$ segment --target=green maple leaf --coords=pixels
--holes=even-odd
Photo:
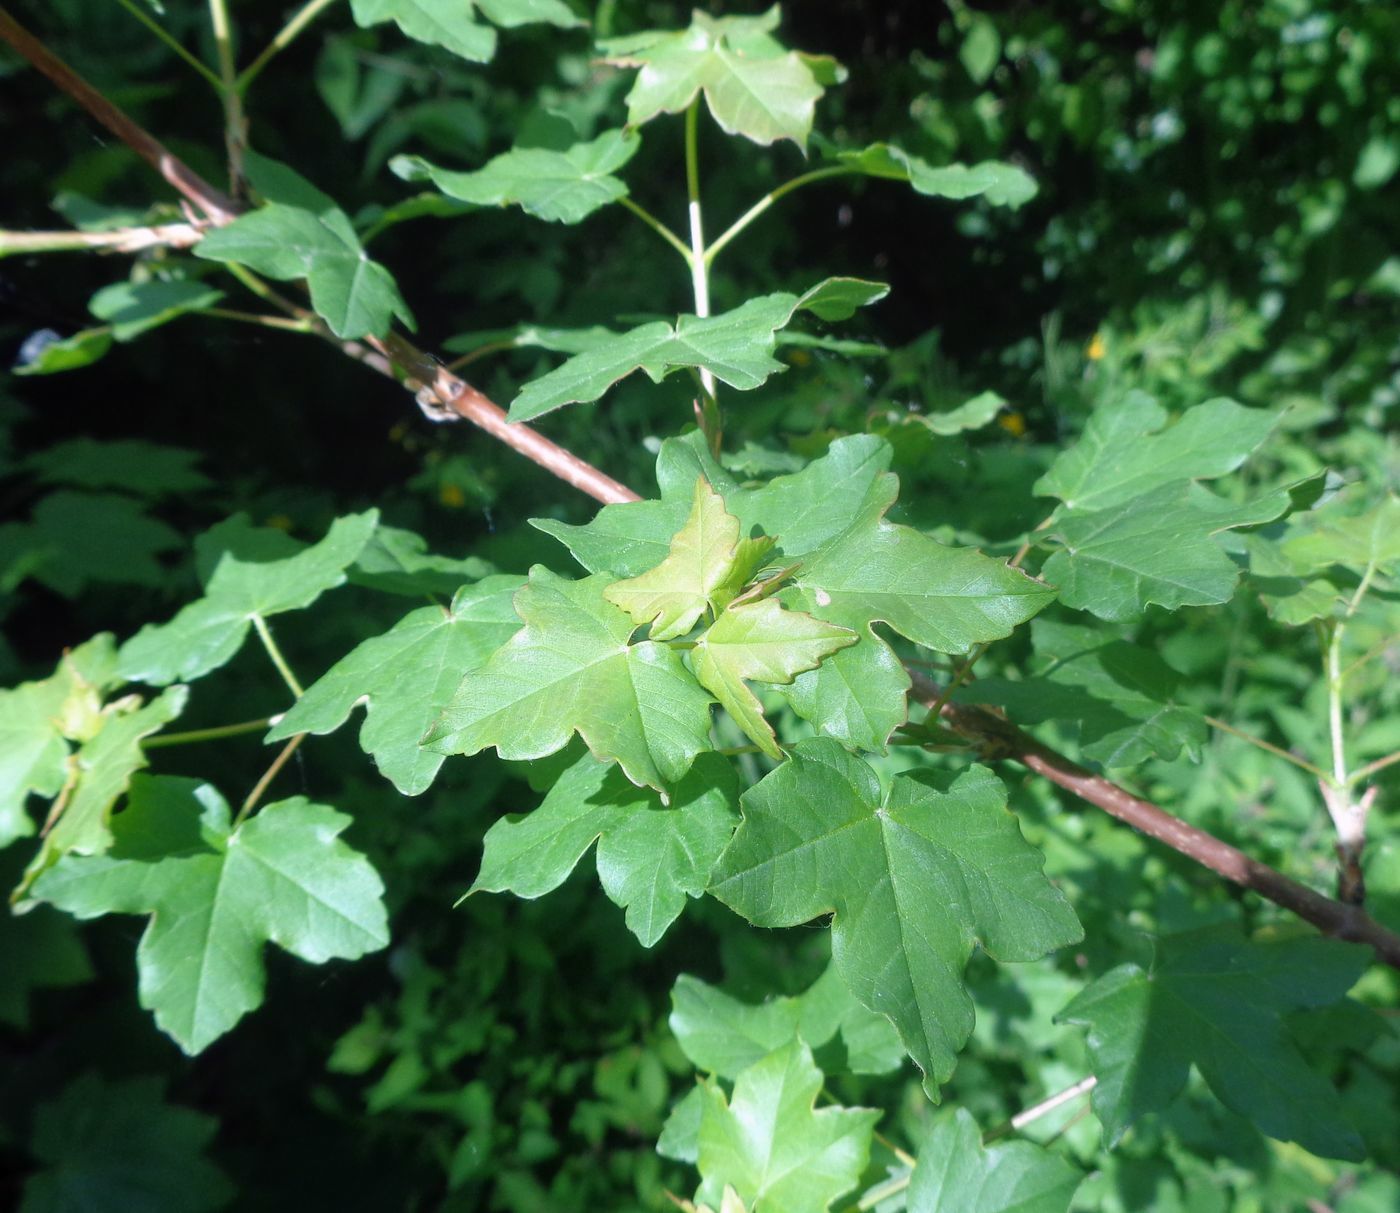
[[[539,807],[529,814],[506,816],[488,829],[480,872],[470,891],[509,892],[527,899],[540,897],[562,884],[587,850],[597,840],[596,867],[608,898],[625,910],[627,926],[645,947],[652,947],[681,913],[687,899],[704,893],[715,861],[731,837],[736,823],[739,787],[731,766],[716,754],[701,755],[673,790],[671,806],[664,807],[654,792],[634,786],[616,768],[586,755],[562,774]]]
[[[701,1087],[702,1110],[698,1138],[698,1164],[703,1180],[696,1199],[718,1205],[726,1186],[731,1186],[752,1213],[825,1213],[835,1199],[854,1188],[867,1163],[877,1110],[830,1107],[813,1110],[823,1080],[806,1043],[795,1039],[743,1071],[736,1080],[732,1100],[711,1080]]]
[[[1299,520],[1282,546],[1282,553],[1300,574],[1313,574],[1340,565],[1362,575],[1368,570],[1393,570],[1400,561],[1400,499],[1391,494],[1363,514],[1348,516],[1335,509],[1323,510]]]
[[[67,338],[44,341],[37,350],[26,349],[29,359],[16,365],[13,370],[14,374],[23,376],[52,374],[82,368],[99,360],[110,351],[114,338],[106,326],[79,330]]]
[[[786,762],[742,797],[743,823],[715,869],[710,892],[750,921],[765,927],[795,926],[832,913],[833,959],[848,987],[865,1007],[890,1017],[925,1078],[925,1089],[933,1098],[971,1032],[974,1011],[960,974],[977,940],[995,960],[1027,962],[1080,939],[1083,933],[1068,903],[1041,873],[1042,857],[1022,839],[1015,818],[1005,809],[1005,787],[985,768],[973,767],[942,791],[908,776],[897,776],[886,795],[874,771],[834,741],[819,739],[798,744]]]
[[[59,794],[69,771],[70,741],[89,741],[105,722],[100,713],[104,694],[117,684],[115,647],[111,635],[104,632],[64,655],[53,675],[0,692],[0,848],[34,832],[34,824],[24,808],[30,794],[48,798]]]
[[[695,756],[709,747],[709,700],[671,649],[651,641],[629,644],[634,622],[604,597],[613,578],[603,575],[570,582],[537,565],[515,599],[515,610],[525,625],[481,667],[465,676],[439,722],[427,733],[425,744],[439,752],[473,754],[493,745],[504,759],[534,759],[559,751],[576,730],[599,759],[617,761],[633,783],[662,791],[683,777]]]
[[[25,1181],[19,1213],[72,1213],[77,1210],[121,1208],[122,1213],[165,1213],[176,1208],[186,1213],[211,1213],[230,1204],[236,1192],[223,1173],[203,1155],[217,1134],[218,1122],[214,1118],[165,1101],[163,1080],[149,1076],[111,1081],[87,1071],[36,1109],[30,1149],[42,1166]]]
[[[583,24],[563,0],[352,0],[352,13],[357,24],[365,29],[392,20],[407,37],[417,41],[442,47],[472,62],[487,62],[494,56],[497,40],[495,29],[474,19],[477,10],[495,25],[508,28],[538,21],[566,28]]]
[[[1016,682],[993,676],[961,689],[957,700],[1005,707],[1020,724],[1036,724],[1054,719],[1078,722],[1080,747],[1084,756],[1108,767],[1134,766],[1153,756],[1174,761],[1184,748],[1195,761],[1209,734],[1201,713],[1176,702],[1182,679],[1155,651],[1115,638],[1110,632],[1040,619],[1031,622],[1036,674]]]
[[[305,608],[324,592],[346,581],[345,569],[353,563],[377,526],[377,510],[335,520],[324,540],[303,548],[278,531],[250,529],[241,516],[216,526],[197,541],[197,561],[206,592],[202,598],[186,606],[167,624],[147,625],[121,648],[120,671],[123,678],[160,686],[178,679],[193,680],[226,663],[237,653],[254,623],[277,613]]]
[[[856,633],[850,629],[829,624],[801,612],[784,609],[776,600],[770,598],[728,607],[696,643],[690,658],[697,679],[727,710],[747,736],[767,755],[780,760],[783,753],[757,699],[745,683],[748,679],[775,685],[790,683],[798,673],[816,668],[827,656],[860,640]]]
[[[560,152],[541,148],[518,148],[495,157],[479,170],[468,172],[446,170],[416,156],[395,157],[390,168],[405,181],[429,180],[452,199],[484,206],[518,205],[537,218],[574,225],[595,211],[627,195],[626,185],[613,174],[630,160],[640,146],[640,138],[633,132],[614,130]]]
[[[821,977],[799,996],[774,998],[758,1005],[745,1003],[694,977],[682,975],[671,990],[672,1009],[668,1022],[681,1048],[696,1068],[731,1080],[766,1055],[800,1037],[812,1048],[820,1048],[839,1034],[844,1042],[848,1070],[858,1074],[883,1074],[899,1067],[906,1054],[889,1020],[866,1009],[851,994],[833,964],[829,965]]]
[[[1225,398],[1208,401],[1187,411],[1175,424],[1168,425],[1169,413],[1144,392],[1132,391],[1119,401],[1095,411],[1078,442],[1061,453],[1033,487],[1035,494],[1059,497],[1068,509],[1095,510],[1122,504],[1164,485],[1186,480],[1214,479],[1238,468],[1275,428],[1281,413],[1243,407]]]
[[[415,321],[387,268],[367,256],[347,215],[330,198],[283,165],[249,151],[245,154],[249,179],[266,200],[266,204],[205,235],[193,252],[205,259],[238,263],[270,278],[285,280],[306,278],[313,307],[339,338],[354,339],[368,335],[383,336],[396,316],[412,330]]]
[[[448,609],[431,605],[408,614],[387,632],[361,643],[314,684],[267,734],[269,743],[303,732],[325,734],[342,726],[357,704],[364,702],[366,717],[359,737],[362,748],[373,757],[382,774],[404,795],[418,795],[431,784],[445,756],[420,748],[419,741],[447,704],[466,672],[477,668],[520,628],[511,600],[523,579],[511,576],[495,576],[459,590]]]
[[[1338,1003],[1366,968],[1369,953],[1362,947],[1315,938],[1268,944],[1248,942],[1231,927],[1160,939],[1157,961],[1149,972],[1132,963],[1111,970],[1078,995],[1057,1018],[1088,1027],[1088,1046],[1098,1080],[1091,1101],[1111,1147],[1141,1115],[1165,1109],[1181,1091],[1193,1064],[1220,1101],[1274,1138],[1297,1142],[1315,1154],[1352,1160],[1364,1157],[1363,1142],[1346,1120],[1336,1089],[1306,1064],[1284,1023],[1286,1013]]]
[[[837,152],[835,158],[838,163],[863,175],[907,182],[921,195],[957,200],[981,196],[994,205],[1003,205],[1016,209],[1035,196],[1037,187],[1033,179],[1021,169],[1003,162],[987,161],[970,167],[962,164],[935,167],[895,146],[878,142],[863,149]]]
[[[66,856],[35,883],[34,896],[84,919],[114,913],[151,915],[137,952],[141,1006],[154,1012],[157,1024],[190,1055],[201,1051],[262,1002],[265,982],[262,949],[268,941],[310,963],[355,958],[388,945],[388,931],[380,878],[367,860],[336,837],[351,823],[349,817],[300,797],[269,804],[247,822],[231,826],[228,805],[211,786],[193,780],[162,777],[136,780],[126,809],[114,823],[115,842],[107,854],[90,857]]]
[[[509,412],[512,421],[527,421],[568,404],[595,401],[615,383],[641,369],[657,384],[670,373],[683,368],[704,368],[730,386],[746,392],[760,386],[772,374],[788,368],[773,356],[777,331],[785,327],[798,311],[809,310],[825,320],[848,318],[856,308],[877,301],[889,291],[885,284],[835,278],[826,280],[799,296],[784,292],[751,299],[739,307],[713,317],[681,316],[675,323],[656,321],[615,336],[570,358],[559,367],[526,385],[512,403]]]
[[[740,540],[739,521],[726,511],[723,500],[703,477],[696,479],[691,513],[683,527],[673,535],[666,557],[655,567],[635,577],[615,582],[605,590],[605,597],[628,614],[637,626],[650,625],[650,637],[657,641],[671,640],[688,634],[707,610],[720,610],[739,589],[728,584],[737,562],[736,558]],[[717,602],[717,593],[728,585],[729,597]],[[752,561],[746,561],[745,580],[754,570]]]
[[[384,592],[419,598],[436,595],[450,597],[466,583],[482,581],[496,571],[493,565],[477,557],[452,558],[428,551],[426,540],[414,532],[379,524],[347,573],[347,579],[352,583]]]
[[[77,924],[67,916],[42,905],[25,914],[0,913],[0,956],[5,957],[5,979],[0,984],[0,1023],[22,1030],[29,1027],[31,997],[41,989],[73,987],[92,980],[95,974]],[[23,868],[23,858],[17,847],[0,856],[0,887],[9,887],[18,880]]]
[[[637,126],[664,112],[675,114],[687,108],[702,90],[713,118],[726,131],[765,145],[786,137],[804,148],[813,122],[815,103],[824,91],[823,84],[835,82],[842,74],[833,61],[789,51],[770,36],[781,20],[777,5],[758,17],[712,17],[696,9],[689,28],[678,31],[652,31],[604,41],[599,46],[608,63],[641,69],[627,98],[629,126]]]
[[[909,1184],[906,1213],[962,1213],[970,1209],[982,1213],[1066,1213],[1083,1176],[1076,1168],[1046,1149],[1028,1142],[1014,1142],[984,1148],[976,1122],[968,1111],[961,1108],[938,1119],[923,1139]]]
[[[888,471],[893,451],[882,438],[863,435],[835,440],[826,454],[797,473],[781,476],[756,489],[739,488],[693,436],[664,442],[656,465],[662,499],[604,507],[590,524],[574,527],[542,519],[533,524],[560,539],[585,568],[630,577],[662,561],[689,505],[697,476],[703,476],[720,492],[744,535],[756,529],[776,539],[773,562],[798,565],[792,585],[778,596],[785,604],[858,633],[860,642],[840,650],[778,691],[815,727],[854,748],[880,750],[892,731],[907,718],[908,677],[898,657],[870,625],[882,619],[913,641],[947,652],[963,652],[972,644],[1001,638],[1052,600],[1055,591],[973,550],[948,547],[912,529],[887,522],[883,514],[898,495],[898,479]]]
[[[1034,487],[1036,493],[1061,498],[1049,533],[1061,547],[1046,562],[1041,575],[1060,587],[1063,602],[1110,620],[1131,619],[1153,604],[1169,609],[1228,601],[1239,579],[1239,569],[1213,537],[1226,530],[1273,521],[1299,504],[1292,493],[1281,489],[1245,506],[1226,502],[1199,484],[1237,469],[1277,425],[1279,413],[1247,408],[1220,398],[1190,409],[1172,426],[1165,410],[1143,392],[1129,392],[1124,399],[1095,412],[1078,443],[1062,453]]]
[[[44,483],[80,487],[88,491],[112,489],[152,498],[195,494],[212,487],[213,482],[194,466],[201,457],[197,452],[135,439],[100,441],[89,438],[76,438],[56,444],[32,455],[24,462]]]
[[[172,279],[116,283],[100,289],[89,302],[89,310],[100,320],[106,321],[115,340],[127,342],[186,313],[216,306],[224,297],[224,292],[196,280]]]
[[[52,810],[42,842],[10,900],[22,909],[33,903],[28,897],[35,880],[66,854],[97,855],[109,849],[113,839],[110,823],[115,802],[126,792],[134,773],[148,764],[140,743],[181,713],[188,697],[188,688],[176,685],[141,707],[122,700],[105,708],[98,728],[69,761],[68,785]]]

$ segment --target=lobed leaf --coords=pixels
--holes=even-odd
[[[1098,1081],[1091,1100],[1110,1147],[1143,1115],[1165,1109],[1182,1090],[1193,1064],[1223,1104],[1254,1122],[1263,1132],[1327,1157],[1359,1159],[1365,1155],[1361,1138],[1347,1122],[1336,1090],[1305,1062],[1286,1027],[1283,1016],[1292,1011],[1325,1006],[1341,1000],[1366,967],[1369,954],[1364,948],[1315,937],[1268,944],[1249,942],[1232,929],[1212,929],[1159,940],[1158,960],[1149,972],[1132,963],[1111,970],[1078,995],[1057,1018],[1088,1027],[1088,1047]]]
[[[942,791],[908,776],[897,776],[886,795],[873,769],[831,740],[818,739],[798,744],[787,761],[742,797],[743,821],[715,870],[710,892],[754,924],[767,927],[794,926],[831,913],[833,961],[848,987],[864,1006],[891,1018],[907,1050],[925,1074],[925,1090],[933,1099],[971,1031],[974,1011],[960,974],[977,939],[993,958],[1003,961],[1030,961],[1083,937],[1073,910],[1041,872],[1042,856],[1022,840],[1014,817],[1006,811],[1005,788],[987,769],[975,766]]]
[[[240,649],[254,620],[310,606],[322,593],[346,581],[346,569],[355,561],[377,525],[377,510],[337,519],[320,543],[303,548],[278,531],[250,529],[241,516],[210,529],[197,544],[205,595],[164,624],[145,626],[121,648],[119,666],[122,678],[156,685],[197,678],[228,662]]]
[[[634,786],[614,767],[585,755],[560,777],[538,808],[526,815],[510,815],[496,822],[487,832],[481,869],[470,891],[511,892],[523,898],[536,899],[561,885],[590,846],[597,842],[596,865],[600,881],[610,899],[626,911],[626,924],[644,947],[652,947],[679,916],[687,899],[703,894],[715,862],[732,835],[737,818],[739,787],[731,766],[717,754],[703,754],[674,788],[670,807],[663,806],[656,793]]]
[[[847,168],[862,175],[908,182],[918,193],[928,196],[959,200],[981,196],[994,205],[1003,205],[1016,209],[1035,196],[1037,187],[1033,179],[1021,169],[1002,162],[990,161],[971,166],[956,164],[936,168],[919,158],[894,145],[878,142],[863,149],[837,152],[834,160]]]
[[[391,21],[409,38],[446,49],[472,62],[488,62],[494,55],[498,39],[494,28],[474,19],[478,12],[496,26],[511,27],[538,22],[569,28],[583,24],[563,0],[351,0],[352,14],[357,24],[364,28]]]
[[[631,131],[613,130],[560,152],[542,148],[518,148],[495,157],[482,168],[471,173],[444,169],[416,156],[397,156],[389,167],[405,181],[431,180],[436,187],[453,199],[482,206],[520,205],[527,213],[544,220],[573,224],[627,194],[626,185],[613,174],[630,160],[641,144],[638,136]]]
[[[878,1110],[838,1107],[813,1108],[823,1080],[804,1041],[795,1040],[764,1057],[738,1075],[731,1100],[713,1081],[703,1084],[697,1162],[703,1179],[696,1199],[718,1205],[730,1187],[752,1213],[825,1213],[835,1199],[854,1188],[866,1165]]]
[[[445,756],[419,747],[420,739],[442,712],[465,673],[477,668],[518,630],[520,623],[510,601],[523,579],[511,576],[494,576],[459,590],[447,610],[434,605],[411,612],[386,633],[366,640],[339,661],[300,698],[266,736],[270,743],[304,732],[324,734],[339,728],[357,705],[364,704],[366,716],[360,735],[360,746],[373,757],[381,773],[404,795],[416,795],[429,788]]]
[[[599,574],[573,583],[537,565],[515,599],[515,610],[525,625],[480,668],[466,674],[444,713],[424,738],[428,748],[444,753],[473,754],[491,746],[508,759],[542,758],[563,748],[576,730],[598,758],[617,761],[633,784],[655,788],[666,801],[668,786],[682,779],[696,755],[709,748],[709,700],[671,649],[651,641],[630,644],[633,621],[604,597],[612,578]]]
[[[114,824],[115,842],[109,854],[89,857],[67,856],[38,880],[33,895],[83,919],[114,913],[151,915],[137,952],[141,1006],[154,1012],[157,1024],[190,1055],[200,1052],[263,1002],[265,980],[261,951],[268,941],[310,963],[354,958],[388,945],[382,883],[368,860],[338,839],[351,818],[299,796],[270,804],[246,822],[231,825],[228,805],[211,786],[187,779],[155,777],[136,782],[126,809]]]

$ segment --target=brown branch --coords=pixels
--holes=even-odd
[[[1013,758],[1052,782],[1240,886],[1253,891],[1338,938],[1369,944],[1383,962],[1400,970],[1400,936],[1383,928],[1356,906],[1345,905],[1316,892],[1048,748],[1010,722],[982,708],[940,701],[941,689],[916,669],[909,669],[915,698],[927,705],[938,704],[941,720],[956,732],[977,744],[987,757]],[[409,388],[429,396],[603,504],[640,500],[630,489],[526,426],[508,422],[500,408],[432,357],[397,335],[369,341],[376,353],[355,342],[342,342],[321,324],[320,332],[353,356],[387,375],[402,367]],[[218,225],[235,218],[232,202],[192,172],[58,60],[0,9],[0,36],[144,157]],[[279,302],[295,315],[313,315],[285,300]]]
[[[228,196],[208,183],[53,54],[6,11],[0,7],[0,37],[113,134],[154,167],[161,176],[189,201],[203,210],[212,223],[226,223],[234,217],[237,208]]]
[[[187,248],[197,244],[204,234],[201,225],[190,223],[172,223],[159,225],[96,231],[0,231],[0,256],[61,251],[87,251],[133,253],[156,247]]]
[[[1400,970],[1400,936],[1388,930],[1356,906],[1344,904],[1312,890],[1206,832],[1183,821],[1042,744],[1009,721],[981,707],[946,702],[940,712],[942,723],[977,744],[988,758],[1011,758],[1066,790],[1240,886],[1257,893],[1338,938],[1369,944],[1385,963]],[[910,671],[913,697],[927,705],[937,703],[942,689],[917,671]]]
[[[505,412],[467,382],[449,372],[442,363],[397,335],[367,339],[379,357],[355,342],[343,342],[318,322],[317,332],[372,368],[397,379],[395,365],[407,374],[406,386],[418,393],[425,387],[442,408],[467,420],[563,480],[605,504],[638,500],[630,489],[527,426],[507,421]],[[218,227],[236,219],[238,206],[226,195],[194,173],[158,141],[99,93],[0,8],[0,37],[156,169]],[[296,316],[312,315],[280,298],[277,303]]]

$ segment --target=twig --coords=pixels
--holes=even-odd
[[[19,254],[73,251],[96,251],[110,253],[133,253],[156,247],[187,248],[197,244],[204,234],[202,226],[189,223],[174,223],[144,227],[122,228],[104,231],[0,231],[0,256]]]
[[[237,208],[232,199],[202,178],[67,66],[26,30],[4,9],[0,7],[0,37],[66,94],[76,101],[93,117],[150,164],[176,190],[205,213],[212,223],[223,224],[235,217]]]
[[[941,710],[942,723],[956,732],[978,742],[986,759],[1011,758],[1070,792],[1240,886],[1258,894],[1309,921],[1330,936],[1370,945],[1384,963],[1400,970],[1400,936],[1386,929],[1356,906],[1347,905],[1312,890],[1206,832],[1183,821],[1047,747],[1005,719],[979,707],[948,702]],[[941,688],[916,671],[910,671],[913,698],[928,705],[938,700]]]
[[[140,743],[143,749],[147,749],[195,743],[243,735],[264,730],[272,723],[272,718],[261,719],[175,733],[158,734],[144,739]]]
[[[1209,715],[1205,715],[1201,718],[1211,726],[1287,761],[1322,780],[1327,780],[1330,776],[1321,768],[1276,745]]]
[[[1319,894],[1051,750],[1004,719],[980,708],[948,702],[939,711],[946,726],[979,745],[986,755],[1014,758],[1045,778],[1237,884],[1255,892],[1339,938],[1370,944],[1382,962],[1400,970],[1400,936],[1385,929],[1362,911]],[[503,410],[403,338],[393,335],[370,342],[386,359],[378,365],[367,356],[360,360],[389,375],[397,364],[411,376],[406,385],[415,390],[425,386],[447,407],[601,503],[608,504],[641,500],[632,490],[526,426],[507,422]],[[63,64],[0,8],[0,36],[151,164],[218,225],[235,218],[234,203],[188,168]],[[914,697],[927,705],[938,701],[942,690],[916,669],[910,669]],[[358,343],[337,343],[355,358]]]
[[[245,799],[232,824],[235,830],[251,814],[274,779],[309,734],[299,733],[292,737],[282,749]]]
[[[1073,1099],[1092,1090],[1097,1085],[1097,1076],[1090,1075],[1034,1105],[1018,1113],[1009,1120],[985,1133],[982,1140],[984,1144],[989,1144],[1004,1137],[1008,1136]]]

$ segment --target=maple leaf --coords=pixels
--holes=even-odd
[[[428,747],[443,753],[472,754],[492,746],[506,759],[537,759],[562,749],[576,730],[598,758],[617,761],[632,782],[657,789],[666,798],[668,786],[683,777],[696,755],[709,747],[710,699],[685,668],[678,654],[657,642],[628,643],[635,626],[628,615],[608,601],[604,593],[614,579],[602,574],[571,582],[537,565],[515,599],[516,612],[525,625],[479,669],[466,674],[444,713],[423,740]]]
[[[232,827],[227,802],[209,785],[183,778],[153,777],[136,780],[126,809],[114,824],[115,842],[107,855],[65,857],[36,881],[33,895],[83,919],[118,913],[151,915],[137,952],[141,1006],[153,1011],[157,1022],[189,1055],[199,1052],[262,1002],[265,977],[260,951],[269,940],[309,963],[355,958],[388,944],[382,884],[369,861],[337,839],[351,818],[302,797],[271,803],[243,824]]]
[[[726,1186],[731,1187],[754,1213],[825,1213],[835,1199],[854,1188],[866,1164],[878,1110],[833,1107],[813,1110],[823,1079],[805,1042],[795,1039],[739,1073],[731,1100],[712,1080],[702,1085],[697,1161],[703,1179],[696,1200],[719,1204]]]
[[[832,740],[816,739],[796,745],[788,760],[742,797],[743,822],[715,869],[710,892],[754,924],[767,927],[795,926],[831,913],[833,960],[851,992],[869,1009],[889,1016],[925,1077],[925,1089],[933,1099],[973,1028],[973,1008],[960,974],[977,939],[995,960],[1031,961],[1083,937],[1079,923],[1064,897],[1042,874],[1042,856],[1021,837],[1015,818],[1006,809],[1005,787],[984,767],[972,767],[941,791],[912,776],[896,776],[886,795],[874,770]]]

